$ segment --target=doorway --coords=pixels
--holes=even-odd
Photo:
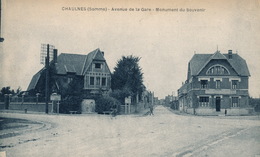
[[[221,106],[221,98],[220,97],[216,97],[216,111],[219,112],[220,112]]]

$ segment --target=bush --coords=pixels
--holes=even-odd
[[[109,96],[104,96],[106,97],[102,97],[98,99],[97,98],[96,105],[96,112],[99,113],[103,113],[105,111],[110,111],[113,107],[113,109],[117,109],[118,112],[120,107],[120,102],[114,98]]]
[[[111,94],[110,92],[110,96],[116,99],[122,104],[126,103],[125,102],[125,98],[129,96],[132,96],[133,95],[129,90],[125,89],[121,90],[114,90]]]
[[[77,111],[77,113],[81,113],[81,104],[82,100],[83,100],[81,96],[68,96],[62,100],[60,104],[60,107],[59,112],[62,113],[67,113],[68,115],[69,111]]]

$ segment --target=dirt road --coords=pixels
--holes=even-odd
[[[54,157],[59,156],[114,156],[178,156],[252,156],[260,154],[260,139],[259,135],[260,125],[258,118],[234,117],[206,117],[178,115],[174,114],[165,107],[159,106],[154,109],[154,116],[138,116],[134,115],[120,116],[111,119],[111,116],[90,114],[86,115],[46,115],[5,113],[1,113],[1,117],[24,119],[33,121],[39,125],[28,132],[14,136],[0,139],[1,151],[6,151],[7,156],[44,156]]]

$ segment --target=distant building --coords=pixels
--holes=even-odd
[[[229,115],[239,115],[248,114],[249,110],[249,104],[248,81],[250,74],[247,65],[246,61],[237,54],[233,54],[231,49],[227,54],[222,54],[218,51],[213,54],[195,54],[192,58],[188,64],[188,70],[187,79],[178,91],[179,103],[179,110],[190,113],[194,114],[207,115],[213,115],[224,114],[225,112]]]
[[[169,95],[164,97],[166,98],[164,99],[165,103],[164,105],[166,106],[170,106],[174,103],[173,102],[178,100],[178,97],[177,96]]]
[[[111,73],[104,57],[104,52],[100,51],[100,49],[97,49],[86,55],[74,54],[68,54],[62,53],[58,56],[54,54],[53,60],[50,64],[50,93],[54,92],[63,95],[69,92],[72,92],[69,94],[73,94],[73,92],[80,92],[84,93],[88,95],[100,93],[105,93],[110,90],[111,82]],[[44,95],[45,87],[45,67],[38,72],[34,75],[28,87],[27,91],[32,94],[39,93]]]
[[[159,98],[158,97],[154,97],[154,105],[159,105],[160,101],[159,103]]]

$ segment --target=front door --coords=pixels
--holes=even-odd
[[[221,107],[221,101],[220,97],[216,97],[216,111],[219,112]]]

